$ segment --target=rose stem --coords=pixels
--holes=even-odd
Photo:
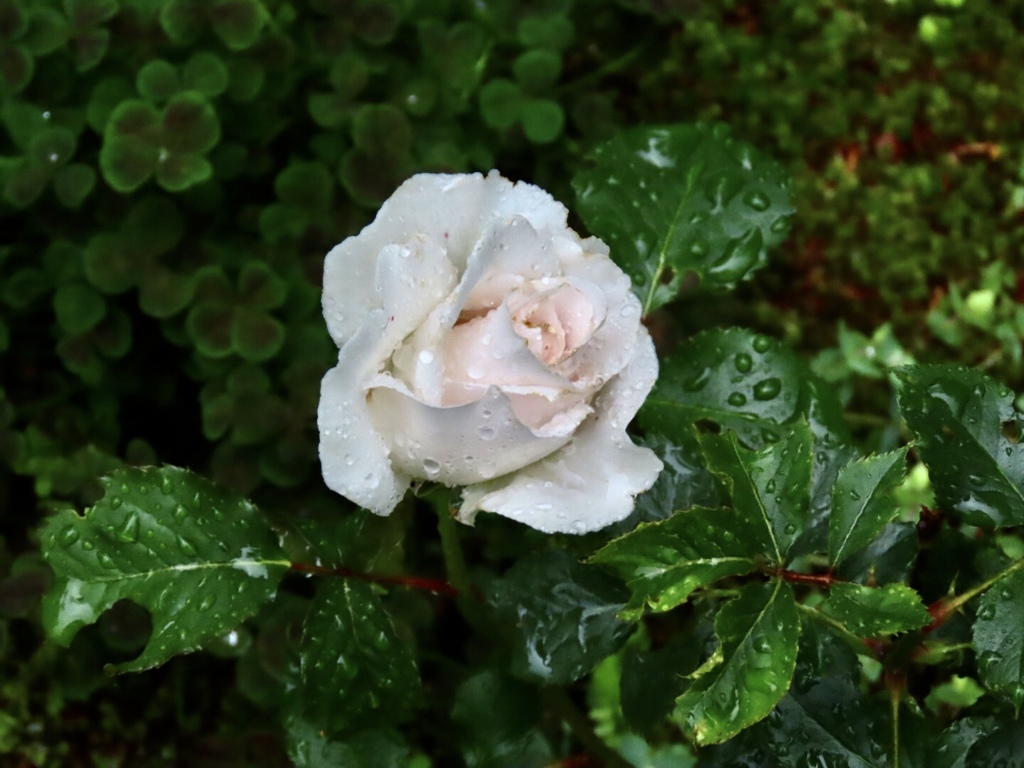
[[[596,733],[590,720],[577,707],[564,688],[553,686],[545,689],[545,698],[548,705],[563,722],[568,725],[574,736],[587,750],[594,757],[606,768],[633,768],[617,751],[606,744]]]
[[[461,547],[458,528],[449,508],[449,493],[431,493],[428,497],[434,507],[438,518],[438,527],[446,573],[450,584],[458,593],[457,602],[461,613],[468,623],[477,631],[488,634],[493,630],[493,625],[485,615],[484,606],[478,598],[471,582]]]

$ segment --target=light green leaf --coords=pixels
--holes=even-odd
[[[916,436],[919,452],[928,467],[939,507],[956,513],[970,524],[988,528],[1024,525],[1024,445],[1003,436],[1002,425],[1009,422],[1019,431],[1021,417],[1014,407],[1014,395],[1010,390],[976,370],[949,366],[914,366],[899,371],[899,404],[902,416]]]
[[[794,672],[800,627],[794,596],[788,584],[780,580],[764,584],[750,584],[737,597],[724,605],[715,620],[715,630],[721,644],[719,651],[721,663],[705,671],[677,701],[674,718],[698,745],[721,743],[765,717],[787,692]]]
[[[322,728],[347,728],[388,724],[402,720],[419,701],[419,675],[411,651],[397,637],[390,618],[369,585],[354,579],[332,579],[321,583],[304,626],[300,655],[302,685],[301,696],[307,718]]]
[[[290,566],[263,515],[244,498],[181,468],[122,468],[103,480],[105,497],[81,516],[68,509],[50,518],[42,530],[42,553],[56,573],[55,581],[43,602],[43,627],[54,640],[66,646],[81,627],[95,622],[102,612],[121,599],[129,599],[150,611],[153,629],[148,643],[139,658],[114,666],[115,671],[137,671],[156,666],[177,654],[190,652],[239,625],[275,593],[279,581]]]
[[[610,244],[612,255],[631,277],[646,314],[674,299],[686,272],[696,272],[704,285],[728,289],[767,263],[767,250],[781,241],[788,230],[788,218],[793,211],[789,201],[789,179],[781,167],[745,143],[733,139],[725,125],[702,124],[636,128],[621,132],[594,150],[594,165],[577,173],[573,180],[579,211],[590,231]]]
[[[722,479],[729,491],[733,506],[748,528],[750,537],[745,543],[745,554],[761,553],[781,565],[790,548],[802,532],[807,519],[812,466],[812,436],[806,422],[799,421],[787,426],[788,434],[778,442],[754,452],[742,447],[735,433],[700,435],[700,442],[711,472]]]
[[[981,681],[989,688],[1005,695],[1009,698],[1018,712],[1024,700],[1024,634],[1021,630],[1024,625],[1024,571],[1019,570],[1000,581],[986,592],[981,599],[973,629],[973,635]]]
[[[876,588],[850,583],[838,583],[831,586],[829,596],[822,608],[823,612],[840,622],[851,632],[860,637],[868,638],[884,636],[919,628],[929,623],[932,618],[915,590],[905,585],[895,583]]]
[[[866,547],[898,513],[899,508],[891,496],[891,491],[900,483],[906,472],[906,456],[908,448],[903,448],[889,453],[874,455],[846,466],[840,471],[832,492],[832,504],[828,532],[828,553],[831,566],[836,567],[849,556]]]
[[[755,567],[754,557],[760,554],[758,524],[731,508],[710,509],[695,508],[658,523],[643,524],[632,532],[611,542],[591,557],[589,562],[609,567],[625,580],[634,594],[619,616],[628,620],[639,620],[646,604],[655,612],[667,611],[686,601],[691,593],[726,576],[747,573]]]

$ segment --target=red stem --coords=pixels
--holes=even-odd
[[[776,576],[790,583],[798,583],[811,584],[824,587],[829,587],[838,581],[843,581],[837,578],[830,572],[819,574],[805,574],[785,569],[781,569],[777,572]]]
[[[459,591],[446,581],[412,576],[381,576],[358,572],[344,566],[329,568],[310,564],[293,562],[290,566],[292,570],[309,573],[359,579],[366,582],[402,586],[452,597],[458,597]]]

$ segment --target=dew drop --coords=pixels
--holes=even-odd
[[[987,621],[992,620],[995,615],[995,608],[991,603],[987,603],[980,608],[977,614],[978,618]]]
[[[175,508],[173,512],[173,517],[179,521],[183,521],[188,515],[187,509],[182,505],[178,504]]]
[[[173,482],[170,477],[164,476],[161,482],[161,491],[166,495],[171,494],[174,490],[174,486]]]
[[[770,199],[763,192],[754,190],[746,194],[743,199],[745,204],[753,210],[760,212],[767,210],[770,206]]]
[[[216,596],[212,594],[205,595],[197,606],[199,611],[207,611],[213,606],[216,601]]]
[[[197,553],[193,546],[183,537],[178,537],[177,542],[179,548],[187,557],[195,557]]]
[[[489,346],[492,341],[492,334],[488,333],[481,337],[481,344],[484,346]]]
[[[348,466],[352,466],[354,463],[354,458],[349,454],[345,454],[343,458],[344,463]]]
[[[118,496],[113,496],[110,503],[112,509],[117,509],[121,507],[123,503],[122,497]]]
[[[434,353],[429,350],[421,350],[419,353],[418,358],[421,364],[428,365],[433,362],[434,358]]]
[[[737,370],[742,373],[748,373],[752,368],[752,358],[747,353],[737,353],[734,359],[734,364]]]
[[[758,334],[753,340],[752,344],[755,351],[762,354],[768,351],[771,345],[771,342],[769,338]]]
[[[116,535],[119,540],[126,543],[137,542],[140,524],[137,514],[131,513],[125,519],[121,525],[116,531]]]
[[[92,551],[95,547],[94,543],[90,540],[86,539],[88,540],[83,540],[82,544],[82,548],[86,551]]]
[[[684,390],[691,392],[696,392],[704,389],[711,377],[711,370],[706,368],[683,383]]]
[[[430,458],[425,458],[422,463],[423,469],[428,478],[433,479],[440,473],[441,465],[437,460]]]
[[[65,546],[69,546],[78,541],[80,535],[76,527],[69,527],[60,533],[60,542]]]
[[[753,395],[756,400],[763,401],[771,400],[778,396],[781,390],[781,381],[777,376],[762,380],[753,386]]]
[[[739,407],[745,405],[747,401],[747,399],[745,395],[739,392],[732,392],[727,398],[728,404],[735,407]]]
[[[478,430],[478,434],[481,439],[487,441],[493,440],[496,436],[496,432],[494,428],[484,425],[486,426],[481,426]]]
[[[97,559],[100,565],[106,568],[114,568],[114,562],[112,558],[106,552],[101,552],[97,554]]]

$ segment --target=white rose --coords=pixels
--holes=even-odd
[[[418,175],[403,183],[364,230],[333,248],[325,260],[323,308],[330,333],[340,349],[338,364],[323,377],[318,417],[322,470],[327,486],[376,514],[390,514],[415,478],[464,487],[459,519],[470,524],[479,510],[492,511],[547,532],[586,533],[620,520],[631,512],[635,495],[651,487],[663,465],[651,450],[634,445],[624,430],[657,379],[657,358],[628,277],[609,259],[607,246],[595,237],[583,240],[566,225],[567,209],[538,187],[508,181],[493,171],[488,175]]]

